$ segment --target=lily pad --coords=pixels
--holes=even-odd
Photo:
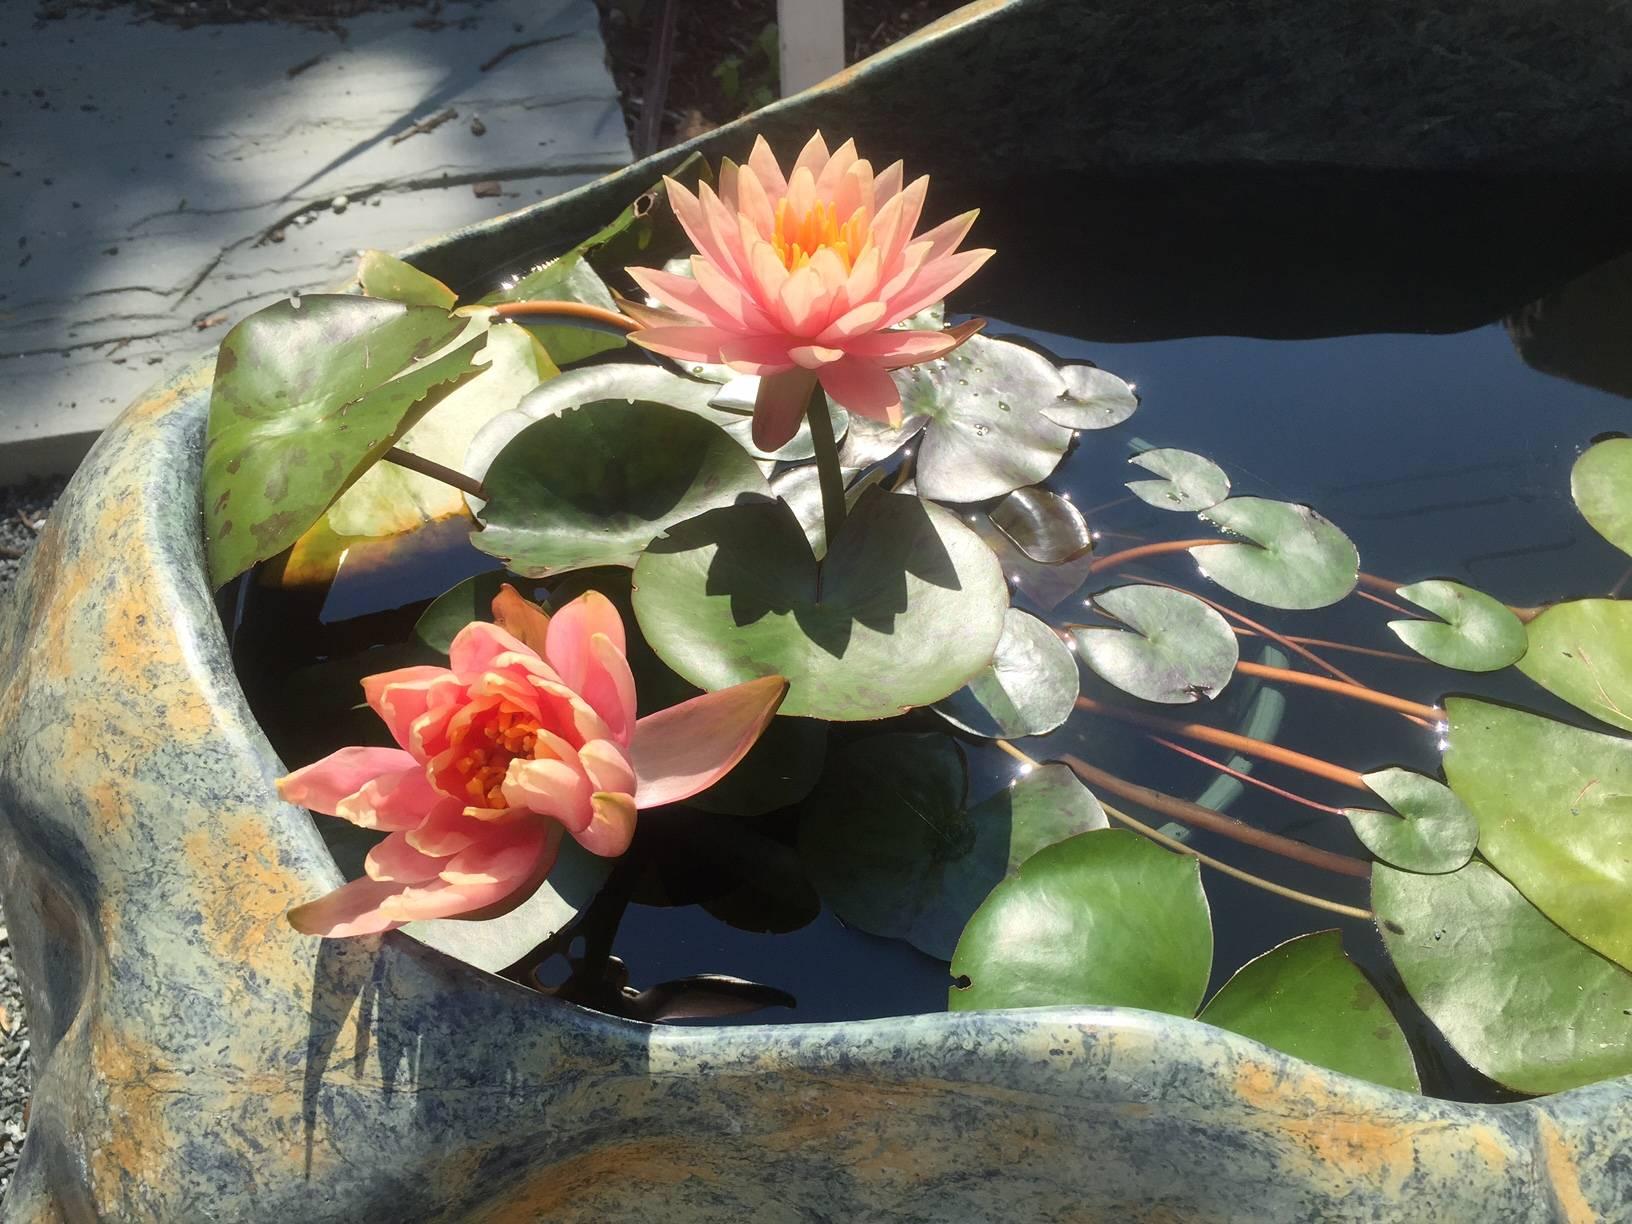
[[[1065,766],[1051,765],[1025,775],[978,804],[968,807],[965,760],[956,742],[945,735],[888,734],[852,743],[840,755],[802,808],[799,844],[810,880],[844,921],[876,935],[905,939],[932,956],[948,960],[968,919],[995,885],[1039,849],[1076,834],[1106,827],[1106,818],[1097,801]]]
[[[471,537],[474,543],[519,573],[533,577],[597,565],[633,565],[653,538],[674,524],[731,503],[744,494],[768,494],[768,487],[752,459],[724,432],[692,414],[660,404],[601,401],[536,421],[519,433],[490,465],[484,483],[489,498],[481,513],[483,529]]]
[[[438,307],[450,311],[457,301],[457,294],[442,282],[394,256],[380,250],[364,250],[359,257],[358,279],[365,294],[370,297],[416,305]]]
[[[1094,608],[1126,625],[1127,629],[1079,625],[1072,630],[1079,657],[1095,673],[1118,688],[1144,700],[1178,705],[1217,696],[1231,680],[1239,656],[1237,639],[1222,615],[1190,594],[1164,587],[1131,585],[1096,593],[1093,597]]]
[[[1079,690],[1079,676],[1073,654],[1050,626],[1025,612],[1010,607],[1005,614],[1003,632],[991,663],[963,688],[932,708],[953,725],[979,736],[1013,738],[1043,734],[1062,725],[1073,710]]]
[[[859,500],[819,566],[792,509],[779,500],[748,500],[677,524],[645,550],[634,572],[634,609],[648,642],[672,669],[698,687],[712,691],[767,674],[783,674],[792,684],[781,713],[837,720],[884,718],[945,698],[980,672],[994,656],[1009,598],[991,551],[968,528],[936,505],[873,488]]]
[[[972,917],[957,944],[950,971],[961,981],[949,991],[949,1011],[1072,1004],[1134,1007],[1192,1017],[1200,1005],[1209,979],[1213,943],[1210,914],[1196,859],[1172,853],[1129,831],[1105,829],[1068,838],[1029,857],[1016,875],[999,883]]]
[[[486,345],[474,362],[479,374],[445,396],[397,441],[398,448],[460,472],[473,437],[491,420],[514,409],[522,397],[558,372],[543,348],[524,328],[503,321],[488,328]],[[448,484],[391,463],[377,463],[362,473],[328,510],[328,524],[337,535],[353,537],[397,535],[443,517],[466,513],[466,494]]]
[[[842,442],[839,455],[841,467],[847,471],[860,470],[888,459],[920,433],[929,422],[929,418],[921,414],[905,416],[900,427],[892,427],[887,423],[858,415],[850,421],[849,428]]]
[[[1397,596],[1442,618],[1444,624],[1422,620],[1398,620],[1389,622],[1389,628],[1410,648],[1439,665],[1465,671],[1482,672],[1499,670],[1520,661],[1527,648],[1525,625],[1507,606],[1483,593],[1456,582],[1433,580],[1398,587]]]
[[[1483,863],[1475,860],[1456,872],[1434,875],[1403,872],[1379,864],[1372,871],[1372,902],[1386,947],[1409,992],[1457,1052],[1481,1073],[1517,1091],[1542,1095],[1632,1073],[1632,1043],[1626,1039],[1632,1008],[1632,974],[1569,936],[1533,906],[1506,879]]]
[[[1072,430],[1100,430],[1118,425],[1133,415],[1139,403],[1132,385],[1115,375],[1098,367],[1078,364],[1061,367],[1058,372],[1064,385],[1063,393],[1043,408],[1044,415],[1054,422]]]
[[[1032,487],[1017,490],[1007,495],[989,514],[992,523],[1029,559],[1038,563],[1052,565],[1074,560],[1088,554],[1093,548],[1092,535],[1080,510],[1067,498],[1043,488]]]
[[[294,543],[356,475],[376,459],[443,393],[473,373],[472,358],[484,342],[480,336],[455,346],[468,324],[442,310],[345,295],[314,295],[275,303],[244,320],[227,333],[217,362],[204,463],[206,553],[211,582],[217,586]]]
[[[1197,546],[1189,551],[1205,575],[1236,595],[1270,607],[1293,610],[1320,608],[1338,602],[1351,592],[1358,577],[1359,553],[1345,534],[1316,511],[1301,505],[1252,497],[1228,498],[1200,515],[1224,531],[1245,537],[1252,543]]]
[[[1632,740],[1579,729],[1538,715],[1464,698],[1452,698],[1445,703],[1451,729],[1444,765],[1450,784],[1479,820],[1479,853],[1507,878],[1545,915],[1579,940],[1622,965],[1632,965],[1632,853]]]
[[[1046,418],[1042,410],[1064,395],[1065,383],[1049,360],[1022,346],[976,335],[944,358],[896,371],[905,416],[928,418],[919,448],[916,479],[922,496],[938,501],[971,502],[996,497],[1043,480],[1055,469],[1073,439],[1071,430]]]
[[[801,523],[812,551],[819,561],[826,555],[826,525],[820,490],[820,474],[815,464],[808,463],[786,469],[771,479],[772,491],[790,506]],[[851,507],[867,489],[881,483],[886,469],[878,468],[846,487],[846,506]]]
[[[562,840],[559,856],[546,881],[528,900],[500,916],[475,920],[440,919],[408,923],[400,930],[418,941],[487,972],[496,973],[518,961],[572,922],[600,891],[616,860],[590,854],[569,837]]]
[[[796,804],[808,795],[821,776],[826,757],[828,727],[822,720],[779,716],[773,719],[743,759],[720,781],[685,803],[706,812],[745,817],[757,816]]]
[[[1154,473],[1163,479],[1129,481],[1125,486],[1144,502],[1158,508],[1177,511],[1199,511],[1208,509],[1227,498],[1230,491],[1230,481],[1222,468],[1204,456],[1180,449],[1163,448],[1144,451],[1130,458],[1129,463]]]
[[[520,277],[514,284],[483,299],[484,305],[513,301],[532,300],[577,302],[616,312],[618,307],[609,289],[578,251],[573,251]],[[525,325],[543,345],[557,366],[565,366],[626,345],[625,333],[580,322],[545,322],[546,315],[524,320]]]
[[[1471,858],[1479,838],[1479,825],[1473,814],[1449,787],[1428,776],[1395,767],[1363,775],[1367,785],[1396,811],[1399,816],[1361,808],[1345,808],[1345,814],[1359,839],[1374,856],[1404,870],[1437,874],[1457,870]]]
[[[1198,1019],[1325,1068],[1406,1092],[1420,1091],[1420,1083],[1407,1039],[1383,999],[1363,974],[1343,953],[1341,933],[1331,929],[1294,938],[1255,958],[1233,974],[1202,1011]]]
[[[1011,540],[994,526],[985,513],[970,514],[967,520],[996,556],[1014,592],[1029,600],[1041,611],[1049,612],[1081,588],[1090,576],[1093,560],[1091,553],[1053,565],[1035,562],[1018,549]]]
[[[1546,690],[1603,721],[1632,732],[1632,602],[1603,599],[1589,599],[1558,604],[1541,613],[1526,628],[1528,648],[1518,665],[1519,670]]]
[[[1591,525],[1607,540],[1625,553],[1632,554],[1632,438],[1611,438],[1591,447],[1576,461],[1571,474],[1571,490],[1578,509]]]

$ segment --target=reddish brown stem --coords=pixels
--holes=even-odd
[[[477,499],[486,501],[486,493],[482,483],[467,475],[430,460],[395,447],[388,449],[383,458],[393,464],[448,485]]]
[[[1353,593],[1360,598],[1378,605],[1398,615],[1413,619],[1424,619],[1420,613],[1412,611],[1388,600],[1362,589],[1356,589]]]
[[[1092,713],[1103,714],[1146,729],[1225,747],[1249,756],[1287,766],[1370,794],[1361,774],[1356,771],[1273,744],[1203,724],[1180,722],[1079,696],[1076,702],[1077,707]]]
[[[1241,673],[1274,681],[1302,685],[1366,702],[1433,722],[1443,720],[1444,712],[1438,708],[1336,680],[1288,669],[1238,660],[1236,670]]]
[[[1276,786],[1252,775],[1235,769],[1206,755],[1160,736],[1152,735],[1151,740],[1169,749],[1226,775],[1298,804],[1329,815],[1344,816],[1343,809],[1320,803],[1291,791]]]
[[[572,318],[601,323],[627,332],[639,329],[640,324],[624,315],[588,304],[567,301],[523,300],[495,304],[492,308],[494,315],[501,318],[534,317],[538,316]]]
[[[1317,848],[1258,828],[1198,805],[1112,775],[1068,754],[1060,759],[1091,787],[1104,790],[1181,823],[1200,828],[1316,868],[1357,878],[1369,878],[1370,865],[1358,859]]]
[[[1229,542],[1211,538],[1197,538],[1144,544],[1096,558],[1089,567],[1089,574],[1118,567],[1146,557],[1158,556],[1187,550],[1193,547],[1221,545]]]
[[[1389,661],[1425,665],[1429,662],[1424,657],[1405,653],[1365,647],[1332,640],[1285,634],[1284,641],[1289,644],[1293,643],[1335,651],[1355,654]],[[1265,636],[1253,630],[1235,626],[1231,628],[1237,636],[1250,637]]]

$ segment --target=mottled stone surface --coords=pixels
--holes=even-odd
[[[1214,1220],[1581,1221],[1622,1216],[1632,1185],[1632,1113],[1624,1080],[1533,1103],[1480,1107],[1430,1101],[1336,1076],[1195,1022],[1135,1012],[1080,1008],[716,1030],[654,1028],[591,1014],[473,971],[399,935],[336,944],[296,936],[282,914],[339,878],[307,815],[275,799],[276,759],[242,699],[203,574],[198,483],[208,375],[199,367],[124,414],[78,471],[0,619],[0,874],[33,1028],[37,1076],[31,1130],[8,1203],[7,1220],[584,1221],[1147,1221]],[[578,236],[651,177],[651,165],[543,211],[458,239],[443,262],[513,264],[529,245]],[[812,120],[796,109],[779,112],[783,128]]]

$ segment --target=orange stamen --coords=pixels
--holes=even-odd
[[[854,256],[860,253],[869,235],[868,217],[865,208],[858,208],[842,225],[838,220],[835,207],[831,201],[819,201],[801,216],[793,216],[785,198],[776,205],[774,234],[770,237],[773,248],[784,266],[791,272],[809,264],[812,257],[823,249],[830,249],[840,258],[847,272],[851,269]]]
[[[472,721],[458,737],[460,752],[452,757],[451,763],[438,771],[437,782],[446,793],[464,796],[475,807],[502,808],[508,806],[503,797],[502,786],[511,762],[517,759],[530,759],[535,756],[540,726],[531,714],[501,702],[488,716]]]

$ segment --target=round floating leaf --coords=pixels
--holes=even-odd
[[[902,397],[904,415],[928,417],[918,454],[917,483],[922,496],[938,501],[971,502],[996,497],[1045,479],[1057,465],[1071,442],[1072,431],[1046,418],[1042,410],[1061,398],[1065,385],[1053,365],[1040,355],[1021,346],[976,335],[946,357],[900,370],[894,375]]]
[[[1236,497],[1223,501],[1200,515],[1224,531],[1245,537],[1253,543],[1198,546],[1189,550],[1204,574],[1233,593],[1266,606],[1294,610],[1313,609],[1336,603],[1351,592],[1358,576],[1359,556],[1353,544],[1342,531],[1309,507],[1253,497]]]
[[[790,506],[801,523],[812,551],[819,561],[826,555],[826,525],[820,490],[820,474],[815,464],[802,464],[780,472],[771,481],[772,491]],[[846,487],[846,506],[853,506],[866,489],[880,483],[886,474],[885,469],[878,468]]]
[[[1092,536],[1081,512],[1069,499],[1042,488],[1024,488],[1009,494],[989,512],[990,521],[1023,553],[1034,562],[1051,565],[1074,560],[1089,553],[1093,546]]]
[[[1098,430],[1118,425],[1133,415],[1139,402],[1132,385],[1114,374],[1097,367],[1079,364],[1061,367],[1058,372],[1065,386],[1062,394],[1043,408],[1044,415],[1054,422],[1073,430]]]
[[[1612,438],[1590,447],[1576,462],[1571,472],[1571,490],[1578,509],[1591,525],[1606,539],[1624,552],[1632,554],[1632,438]]]
[[[1144,502],[1158,508],[1179,511],[1199,511],[1208,509],[1229,497],[1230,481],[1222,469],[1204,456],[1183,450],[1167,448],[1144,451],[1130,458],[1130,463],[1154,473],[1163,479],[1129,481],[1125,486]]]
[[[1534,714],[1463,698],[1445,702],[1451,730],[1444,765],[1451,786],[1478,819],[1480,854],[1522,891],[1529,901],[1570,934],[1621,965],[1632,965],[1632,862],[1632,740],[1586,731]]]
[[[1632,732],[1632,602],[1594,598],[1558,604],[1541,613],[1526,628],[1528,647],[1518,669],[1546,690],[1603,721]]]
[[[1526,652],[1525,624],[1507,607],[1488,595],[1458,583],[1433,579],[1397,588],[1398,596],[1441,617],[1445,624],[1415,619],[1390,621],[1388,626],[1408,647],[1441,666],[1475,672],[1495,671],[1518,662]]]
[[[768,494],[768,486],[752,459],[723,431],[692,414],[660,404],[602,401],[544,418],[524,428],[490,465],[484,482],[488,498],[481,514],[483,529],[471,537],[474,543],[519,573],[535,576],[598,565],[634,565],[642,550],[667,527],[733,502],[742,494]]]
[[[673,670],[702,689],[715,690],[771,673],[785,675],[792,685],[780,712],[836,720],[882,719],[939,700],[960,688],[992,660],[1002,630],[1008,595],[994,557],[976,535],[937,505],[874,488],[858,501],[819,567],[792,510],[779,500],[749,500],[678,524],[645,551],[634,573],[634,609],[648,642]]]
[[[562,840],[559,856],[544,884],[528,900],[501,916],[476,920],[441,919],[408,923],[400,930],[421,942],[490,973],[496,973],[521,959],[570,923],[600,891],[616,860],[590,854],[569,837]]]
[[[1050,611],[1081,588],[1089,576],[1094,561],[1091,553],[1052,566],[1036,562],[1019,550],[1010,539],[995,527],[983,512],[969,515],[969,522],[994,553],[1014,591],[1028,599],[1044,612]]]
[[[907,940],[930,955],[949,960],[966,922],[997,882],[1037,850],[1078,833],[1105,827],[1105,815],[1095,799],[1065,766],[1052,765],[1036,770],[973,807],[967,807],[965,761],[957,743],[945,735],[888,734],[850,744],[801,809],[800,848],[810,880],[844,921],[874,934]]]
[[[474,361],[479,374],[447,394],[397,441],[398,448],[461,472],[472,439],[489,421],[516,408],[525,395],[558,372],[542,347],[523,327],[501,321],[488,328],[486,346]],[[326,517],[332,530],[342,536],[387,536],[410,531],[437,519],[466,512],[466,494],[445,483],[391,463],[376,463],[362,474],[331,506]]]
[[[457,300],[457,294],[442,282],[394,256],[380,250],[364,250],[359,257],[358,279],[365,294],[370,297],[416,305],[431,306],[451,311]]]
[[[1022,864],[1018,875],[997,885],[963,930],[950,971],[969,983],[949,990],[950,1011],[1071,1004],[1135,1007],[1192,1017],[1200,1005],[1209,977],[1213,943],[1209,911],[1195,858],[1176,855],[1131,832],[1107,829],[1073,837],[1036,853]]]
[[[1456,870],[1469,860],[1478,842],[1479,830],[1476,818],[1451,789],[1431,777],[1396,767],[1363,775],[1367,785],[1401,815],[1397,816],[1367,809],[1349,808],[1344,811],[1360,841],[1378,858],[1405,870],[1438,874]]]
[[[1003,633],[991,663],[963,688],[933,707],[949,723],[979,736],[1013,738],[1042,734],[1061,726],[1072,711],[1079,691],[1079,675],[1071,651],[1048,624],[1012,607],[1005,614]]]
[[[1362,972],[1343,954],[1341,933],[1333,929],[1294,938],[1261,955],[1238,970],[1213,997],[1197,1018],[1322,1067],[1403,1091],[1420,1091],[1420,1083],[1407,1039],[1386,1004]]]
[[[1122,690],[1147,701],[1179,705],[1217,696],[1231,680],[1238,658],[1238,641],[1221,614],[1189,594],[1166,587],[1131,585],[1096,593],[1093,597],[1094,608],[1126,625],[1127,629],[1078,625],[1072,631],[1079,657],[1094,673]]]
[[[1632,975],[1561,931],[1494,870],[1476,860],[1454,873],[1432,875],[1403,872],[1378,864],[1372,871],[1372,902],[1386,947],[1411,995],[1453,1047],[1478,1071],[1517,1091],[1542,1095],[1632,1073],[1632,1043],[1626,1039],[1632,1008]]]
[[[852,418],[840,448],[840,465],[847,471],[862,469],[889,458],[928,425],[928,417],[921,415],[905,416],[900,427],[891,427],[888,423],[861,416]]]
[[[211,581],[218,586],[254,564],[287,548],[311,526],[359,470],[376,460],[415,419],[414,408],[472,373],[472,358],[484,342],[479,326],[473,339],[450,348],[467,330],[467,321],[441,310],[346,295],[315,295],[274,304],[241,321],[224,338],[216,368],[204,461],[206,553]]]

